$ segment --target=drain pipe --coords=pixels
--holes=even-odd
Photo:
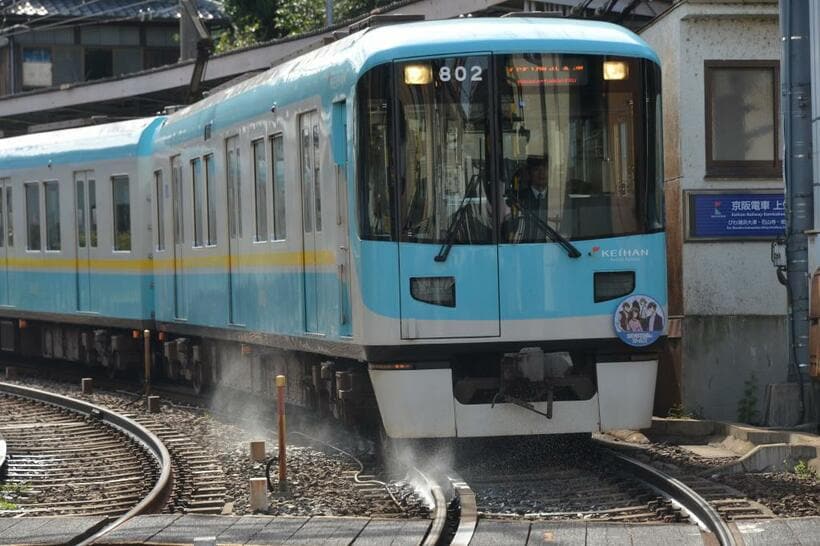
[[[790,333],[790,361],[788,380],[800,382],[801,408],[801,423],[805,412],[802,383],[809,366],[808,321],[809,301],[808,234],[813,228],[814,221],[811,137],[811,88],[809,8],[809,0],[780,1],[780,18],[782,42],[782,79],[781,102],[783,113],[785,154],[783,167],[787,206],[787,230],[786,234]]]

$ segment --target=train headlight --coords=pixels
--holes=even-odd
[[[635,288],[635,275],[634,271],[618,271],[614,272],[594,272],[594,303],[612,300],[629,294],[633,292]]]
[[[432,67],[428,64],[409,64],[404,66],[404,80],[406,85],[426,85],[431,83],[433,78],[432,71]]]
[[[628,67],[627,63],[620,61],[605,61],[603,64],[603,74],[604,80],[625,80],[628,76]]]

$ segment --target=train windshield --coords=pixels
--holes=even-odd
[[[551,242],[556,231],[571,241],[651,232],[662,228],[659,74],[655,64],[645,60],[587,55],[547,54],[465,56],[397,63],[374,68],[359,82],[360,220],[363,237],[413,242],[467,244]]]

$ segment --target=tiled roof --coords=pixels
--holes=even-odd
[[[177,20],[179,16],[179,0],[0,0],[0,15],[8,17],[21,18],[35,17],[66,18],[82,17],[97,20],[117,19],[158,20]],[[221,2],[216,0],[195,0],[201,18],[206,22],[215,20],[224,21],[228,19]]]

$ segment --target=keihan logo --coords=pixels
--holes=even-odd
[[[628,258],[645,257],[649,256],[649,249],[644,248],[622,249],[603,249],[599,246],[593,246],[589,254],[591,256],[600,256],[606,258]]]

